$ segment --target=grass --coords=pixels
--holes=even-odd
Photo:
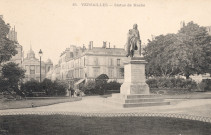
[[[164,94],[162,95],[163,94],[159,95],[158,93],[158,96],[160,96],[166,99],[211,99],[211,92],[188,92],[190,93],[180,94],[175,95],[177,94]],[[111,97],[111,94],[107,94],[105,95],[101,95],[101,97],[108,98],[106,97]],[[152,92],[151,94],[153,94]]]
[[[60,97],[62,98],[42,98],[36,99],[35,97],[35,99],[19,100],[0,100],[0,110],[11,109],[28,108],[32,107],[33,104],[33,107],[45,106],[59,103],[70,102],[74,101],[81,100],[81,98],[73,98],[67,97],[69,98],[63,97],[64,98]]]
[[[174,118],[154,117],[83,117],[67,115],[49,115],[45,116],[35,115],[21,115],[19,116],[0,116],[0,134],[4,132],[5,134],[31,135],[53,135],[51,134],[58,135],[120,135],[118,134],[125,135],[209,135],[211,132],[211,124],[203,122],[190,120],[178,119]]]
[[[172,95],[168,94],[170,95],[161,95],[165,98],[172,99],[211,99],[211,95],[211,93],[209,92],[192,92],[184,94]],[[209,95],[208,93],[209,93],[210,93]]]

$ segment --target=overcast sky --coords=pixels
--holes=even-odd
[[[95,46],[102,46],[103,41],[111,42],[111,48],[114,45],[119,48],[123,48],[125,44],[128,30],[132,28],[133,24],[137,22],[142,42],[147,43],[147,39],[151,39],[151,35],[157,35],[169,33],[176,33],[180,27],[180,22],[184,20],[186,22],[193,21],[202,26],[211,26],[211,7],[210,9],[211,0],[179,0],[175,1],[171,0],[155,0],[141,1],[121,0],[113,1],[109,0],[105,1],[99,0],[98,2],[93,0],[49,0],[0,0],[0,15],[3,15],[6,23],[10,23],[11,26],[15,26],[18,33],[18,41],[23,47],[25,53],[25,57],[30,47],[30,41],[33,50],[35,51],[37,59],[39,49],[42,49],[43,53],[43,59],[46,60],[49,58],[56,64],[62,51],[63,51],[70,45],[75,45],[82,46],[83,44],[88,45],[89,41],[93,41]],[[85,7],[80,4],[88,2],[95,4],[105,3],[112,6],[100,7],[91,6]],[[142,7],[116,7],[115,4],[142,4]],[[77,4],[77,6],[73,6],[73,2]]]

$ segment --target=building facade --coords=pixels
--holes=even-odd
[[[17,64],[21,67],[22,67],[23,57],[23,47],[18,43],[17,36],[17,32],[15,30],[15,25],[14,28],[12,28],[8,25],[10,29],[9,33],[8,34],[8,38],[12,41],[13,41],[16,46],[16,48],[17,54],[10,59],[11,60],[7,62],[13,62]]]
[[[110,81],[113,80],[120,82],[123,82],[124,78],[121,72],[125,62],[128,62],[129,59],[126,57],[126,53],[124,49],[122,48],[113,48],[107,47],[105,43],[104,42],[103,47],[93,47],[93,42],[91,41],[87,49],[86,50],[85,46],[81,47],[77,47],[73,45],[72,45],[63,52],[61,53],[59,61],[57,66],[55,66],[53,70],[48,73],[48,78],[53,80],[57,79],[66,80],[70,82],[70,84],[76,84],[83,81],[92,80],[99,76],[101,74],[106,74],[109,78]]]
[[[40,81],[40,60],[35,57],[35,54],[33,50],[31,49],[30,49],[27,54],[27,56],[28,57],[24,58],[23,63],[23,68],[26,70],[25,75],[24,82],[29,81],[32,79],[39,81]],[[44,80],[46,78],[46,74],[53,68],[53,64],[51,60],[49,59],[48,58],[47,62],[45,62],[41,61],[41,80]]]
[[[211,35],[211,26],[207,26],[206,29],[209,35]]]

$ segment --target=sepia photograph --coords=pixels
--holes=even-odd
[[[211,130],[211,10],[211,0],[83,0],[0,0],[0,135],[211,135]]]

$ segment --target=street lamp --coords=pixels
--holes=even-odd
[[[41,58],[43,54],[42,50],[40,49],[39,53],[40,59],[40,83],[41,81]]]

